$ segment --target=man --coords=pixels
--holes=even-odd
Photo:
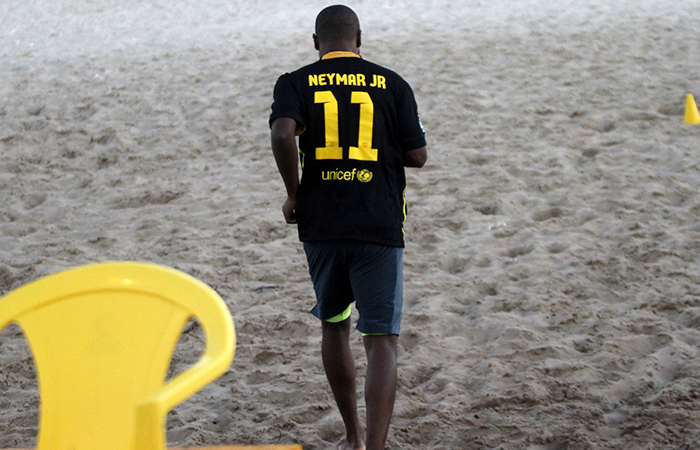
[[[426,143],[412,89],[398,74],[360,58],[361,34],[358,17],[349,7],[337,5],[323,9],[317,16],[313,41],[321,59],[292,73],[283,74],[276,83],[270,120],[272,149],[287,191],[283,212],[287,224],[296,224],[306,253],[317,301],[312,313],[322,321],[322,358],[327,377],[346,428],[346,438],[338,446],[339,450],[384,450],[393,410],[397,380],[396,358],[402,302],[403,225],[406,215],[404,167],[423,167],[427,158]],[[366,433],[358,418],[355,369],[349,343],[351,304],[354,300],[360,315],[357,327],[362,334],[368,361],[365,388],[366,414]],[[299,181],[299,153],[304,177]],[[299,150],[294,136],[299,135]]]

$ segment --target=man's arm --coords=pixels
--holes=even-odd
[[[424,166],[427,160],[427,148],[428,147],[424,146],[419,148],[404,152],[404,167],[411,167],[420,168]]]
[[[288,197],[283,206],[283,212],[286,222],[290,224],[296,223],[294,212],[296,201],[296,195],[299,184],[298,153],[295,137],[296,122],[294,119],[286,117],[275,119],[271,126],[271,145],[278,169],[285,185]]]

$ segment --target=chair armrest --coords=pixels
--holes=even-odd
[[[189,397],[223,374],[231,364],[235,351],[235,333],[232,319],[228,315],[226,320],[216,320],[211,323],[202,322],[205,333],[207,345],[204,354],[198,362],[166,383],[162,388],[139,404],[136,414],[136,426],[134,450],[152,450],[165,448],[165,419],[168,412]]]

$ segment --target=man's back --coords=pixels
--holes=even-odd
[[[405,185],[404,152],[425,146],[424,134],[419,122],[416,104],[410,86],[396,73],[360,58],[357,54],[349,52],[330,52],[318,61],[279,78],[276,86],[271,123],[278,117],[290,117],[296,120],[299,131],[303,131],[299,139],[303,175],[297,195],[296,216],[301,241],[356,240],[403,248],[403,224],[406,214],[404,195]]]

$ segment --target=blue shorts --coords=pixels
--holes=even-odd
[[[320,242],[304,242],[304,249],[306,253],[310,273],[317,299],[317,303],[310,313],[322,320],[332,319],[347,310],[354,300],[360,316],[356,329],[366,334],[399,334],[401,314],[403,302],[403,248],[385,246],[371,243],[351,241],[324,241]]]

